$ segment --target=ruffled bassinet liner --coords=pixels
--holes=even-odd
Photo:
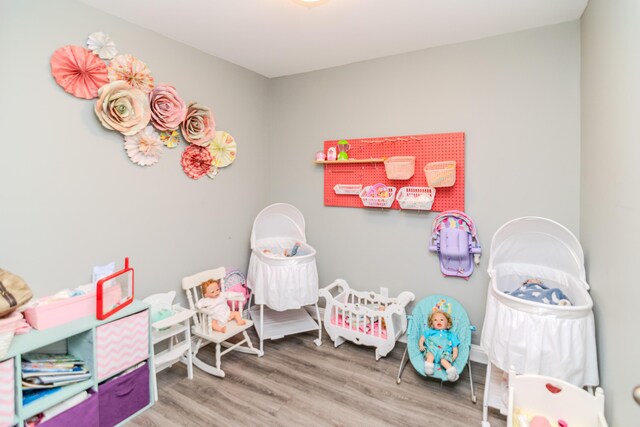
[[[586,385],[594,386],[599,384],[594,319],[592,311],[592,300],[586,289],[587,284],[578,278],[565,272],[543,266],[519,263],[501,263],[490,273],[491,279],[481,340],[481,344],[487,353],[492,363],[506,372],[513,365],[518,373],[545,375],[562,379],[580,387]],[[554,306],[523,300],[504,293],[515,289],[525,280],[531,278],[540,279],[551,286],[560,288],[573,302],[574,306]]]
[[[548,314],[536,314],[519,310],[505,304],[489,292],[481,343],[492,363],[504,371],[508,371],[510,366],[514,366],[516,371],[531,374],[545,375],[561,379],[580,387],[585,385],[594,386],[599,384],[594,319],[592,312],[577,318],[561,318]]]
[[[251,254],[247,278],[247,286],[253,290],[255,303],[264,304],[274,310],[279,311],[299,308],[303,306],[318,303],[318,276],[314,249],[303,242],[296,256],[286,257],[278,255],[286,248],[290,249],[296,241],[280,239],[276,241],[272,239],[267,242],[258,244]],[[266,248],[272,253],[263,253]]]

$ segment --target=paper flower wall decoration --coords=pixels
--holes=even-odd
[[[180,141],[180,133],[176,130],[170,130],[168,131],[164,131],[160,133],[160,139],[167,148],[175,148]]]
[[[194,102],[191,102],[188,107],[185,119],[181,125],[181,130],[184,138],[187,142],[201,146],[206,147],[215,136],[215,122],[211,110],[207,107]]]
[[[198,179],[209,172],[211,168],[212,157],[210,153],[206,148],[195,145],[188,145],[184,151],[182,156],[181,163],[184,171],[191,179]]]
[[[56,50],[52,56],[50,62],[52,75],[57,83],[67,92],[77,97],[85,99],[91,99],[98,96],[98,89],[109,82],[107,75],[107,69],[104,62],[88,50],[82,47],[68,45]]]
[[[139,89],[133,88],[123,81],[115,81],[100,88],[98,92],[99,97],[95,106],[95,112],[98,118],[104,127],[111,130],[115,130],[127,136],[131,136],[135,134],[145,127],[149,123],[151,115],[147,95]]]
[[[78,46],[65,46],[55,51],[51,58],[51,72],[57,83],[67,92],[77,97],[87,99],[97,98],[94,109],[97,118],[105,129],[114,130],[124,135],[124,148],[131,161],[139,166],[151,166],[158,162],[164,146],[171,148],[177,147],[183,138],[187,145],[181,157],[181,165],[186,175],[194,180],[206,175],[214,179],[221,169],[233,163],[236,157],[236,144],[234,138],[225,131],[216,132],[216,123],[210,108],[195,102],[186,105],[174,86],[167,84],[155,85],[153,76],[145,63],[129,54],[118,54],[114,41],[104,32],[93,32],[87,39],[88,49]],[[108,67],[103,60],[110,60]]]
[[[213,159],[213,163],[216,167],[221,168],[228,166],[235,160],[237,151],[235,139],[228,133],[224,131],[217,131],[214,138],[207,148],[208,148],[212,155]]]
[[[154,79],[151,75],[150,71],[145,63],[129,54],[121,54],[112,59],[108,67],[108,77],[111,82],[121,80],[126,82],[135,88],[142,90],[147,93],[153,89],[154,85]]]
[[[95,54],[99,56],[100,58],[108,60],[112,59],[117,53],[117,49],[113,41],[110,36],[102,32],[95,32],[88,36],[87,44],[88,48]]]
[[[163,84],[155,87],[149,94],[149,99],[151,110],[151,122],[155,128],[161,131],[174,130],[178,128],[180,124],[185,118],[187,112],[186,103],[179,97],[175,88],[170,85]]]
[[[147,126],[135,135],[125,137],[125,149],[129,157],[133,163],[143,166],[149,166],[157,163],[161,154],[161,150],[162,144],[159,136],[156,130],[151,126]]]

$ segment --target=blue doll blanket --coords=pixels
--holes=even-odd
[[[571,306],[573,304],[560,288],[549,288],[542,282],[536,279],[526,280],[518,289],[506,293],[512,296],[526,300],[549,305]]]

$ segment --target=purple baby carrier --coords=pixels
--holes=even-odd
[[[472,274],[474,267],[474,262],[479,265],[479,260],[481,249],[474,223],[464,212],[453,210],[440,213],[433,221],[431,240],[429,249],[439,254],[441,271],[446,276],[454,276],[467,278]]]

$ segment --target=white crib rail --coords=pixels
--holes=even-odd
[[[405,311],[405,306],[415,298],[411,292],[402,292],[398,297],[394,298],[383,296],[374,292],[363,292],[350,289],[348,284],[342,279],[338,279],[331,284],[324,288],[320,289],[320,295],[326,299],[327,303],[325,314],[325,327],[336,347],[346,340],[363,345],[371,345],[376,347],[376,360],[384,356],[394,347],[397,340],[406,330],[407,322]]]

